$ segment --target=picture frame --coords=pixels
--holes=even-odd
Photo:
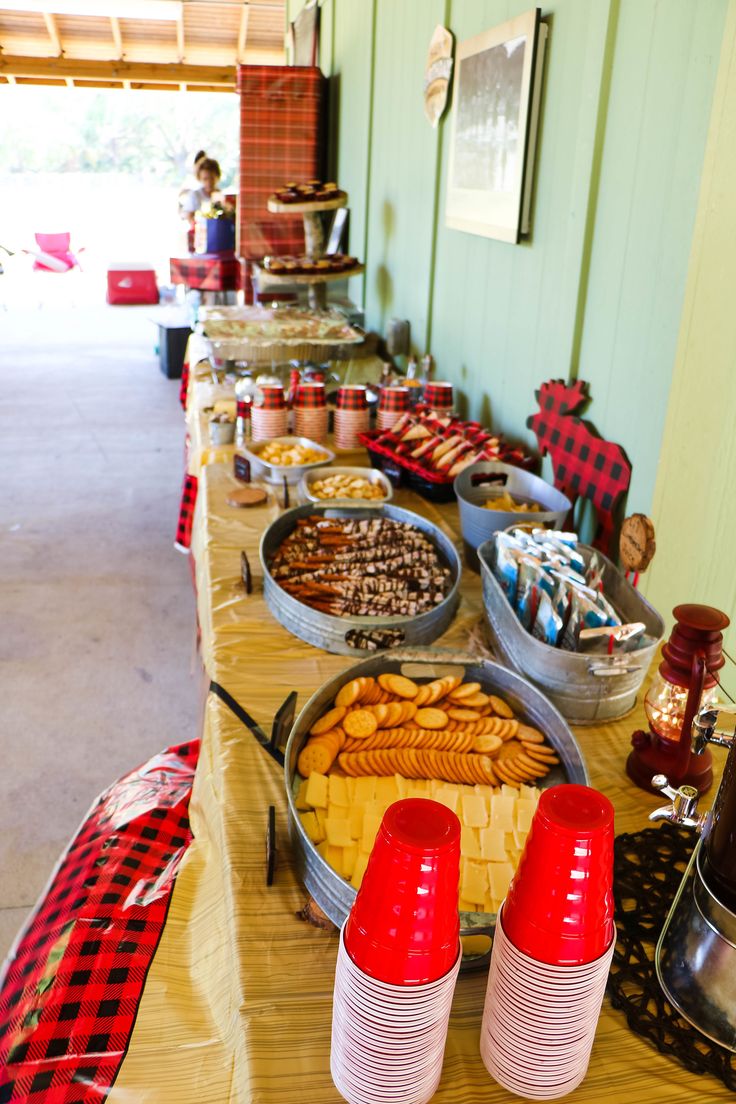
[[[457,46],[445,215],[447,227],[515,244],[529,228],[532,171],[540,97],[542,64],[547,28],[541,21],[541,9],[535,8]]]

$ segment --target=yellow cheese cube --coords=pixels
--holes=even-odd
[[[481,853],[484,860],[496,862],[503,862],[507,860],[507,853],[505,845],[505,834],[499,829],[491,827],[480,830],[480,841]]]
[[[329,775],[329,805],[339,806],[347,809],[350,804],[346,778],[338,775]]]
[[[360,887],[367,865],[369,857],[367,854],[359,852],[356,859],[351,879],[351,884],[357,889]]]
[[[515,819],[516,827],[521,831],[526,833],[530,829],[536,806],[533,801],[520,799],[516,802],[515,813]]]
[[[504,783],[501,787],[501,796],[514,800],[518,797],[518,792],[517,788]]]
[[[494,788],[489,785],[484,785],[476,784],[473,791],[484,798],[488,803],[494,792]]]
[[[316,849],[319,855],[327,861],[328,861],[328,845],[326,839],[325,839],[316,846]]]
[[[536,805],[539,799],[540,792],[535,786],[527,786],[522,784],[519,788],[519,797],[523,800],[530,800]]]
[[[463,794],[461,803],[462,811],[462,823],[468,827],[482,828],[488,826],[488,809],[486,801],[483,797],[471,792],[470,794]]]
[[[473,912],[475,907],[473,903],[466,900],[462,897],[460,897],[458,903],[458,907],[460,912]]]
[[[320,827],[318,820],[313,811],[309,811],[300,814],[300,819],[305,830],[309,838],[313,843],[318,844],[324,840],[325,836]]]
[[[305,811],[311,808],[310,804],[306,799],[308,780],[304,779],[300,784],[295,799],[295,804],[298,811]]]
[[[355,799],[356,779],[352,777],[345,777],[345,783],[346,783],[349,801],[349,805],[351,805]]]
[[[459,796],[456,789],[448,785],[444,785],[440,788],[438,788],[432,798],[439,803],[444,805],[456,814],[458,809]]]
[[[504,898],[506,894],[514,873],[513,867],[510,862],[491,862],[487,864],[488,883],[491,897],[495,900],[500,901]]]
[[[376,780],[375,776],[363,776],[355,779],[355,793],[354,800],[364,804],[375,799],[375,786]]]
[[[345,879],[350,880],[353,874],[358,856],[359,852],[357,843],[353,843],[344,847],[342,853],[342,875]]]
[[[305,797],[308,804],[313,807],[326,808],[328,803],[328,777],[317,772],[313,772],[309,777]]]
[[[358,804],[354,804],[349,810],[350,830],[351,837],[353,841],[361,839],[363,829],[364,807]]]
[[[407,795],[408,798],[425,799],[426,795],[425,791],[414,784],[411,784],[409,788]]]
[[[508,853],[516,848],[516,843],[514,835],[513,830],[504,832],[504,836],[505,848]]]
[[[360,850],[366,854],[370,854],[381,823],[381,817],[376,817],[365,814],[363,821],[363,828],[360,846]]]
[[[382,819],[385,811],[383,804],[377,800],[365,803],[364,810],[364,817],[378,818],[379,824]]]
[[[511,850],[521,852],[524,847],[526,839],[528,833],[515,827],[512,834],[514,845]]]
[[[343,863],[343,848],[331,846],[328,841],[325,858],[329,865],[339,874],[341,874]]]
[[[399,800],[399,794],[395,779],[392,775],[388,777],[381,777],[376,780],[376,799],[381,802],[387,807]]]
[[[325,823],[327,841],[330,846],[343,848],[351,846],[352,842],[350,827],[350,822],[348,818],[340,818],[328,816]]]
[[[490,826],[497,828],[504,832],[512,832],[514,825],[514,800],[500,796],[495,796],[491,799],[490,820]]]
[[[326,810],[321,808],[315,808],[314,812],[319,824],[322,838],[326,838],[326,829],[325,825],[326,819]]]
[[[481,859],[481,852],[477,830],[471,827],[463,825],[461,828],[461,853],[464,858],[469,859]]]
[[[402,799],[406,797],[408,793],[409,785],[407,780],[403,776],[396,774],[394,778],[397,787],[398,799]]]
[[[467,860],[462,863],[461,884],[461,894],[466,900],[477,902],[484,900],[488,884],[486,870],[486,864]]]
[[[484,899],[482,911],[486,913],[492,914],[497,912],[497,904],[493,898],[488,893]]]

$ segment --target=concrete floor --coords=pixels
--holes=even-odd
[[[194,603],[187,559],[172,548],[182,476],[184,429],[176,382],[162,376],[154,352],[158,331],[150,320],[153,309],[91,305],[60,308],[47,299],[41,308],[0,312],[0,963],[58,858],[99,791],[166,745],[191,737],[197,730],[200,679],[194,675]]]

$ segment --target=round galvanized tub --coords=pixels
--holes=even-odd
[[[467,564],[474,570],[479,571],[477,548],[497,531],[506,529],[516,524],[532,522],[542,527],[562,527],[572,505],[565,495],[541,478],[517,467],[499,462],[479,462],[468,467],[455,478],[453,488],[457,498]],[[507,490],[516,500],[539,503],[544,509],[534,513],[493,510],[486,508],[484,504],[500,490]],[[489,475],[506,477],[503,486],[485,481]]]
[[[484,609],[494,651],[510,668],[523,674],[540,689],[572,724],[590,724],[619,718],[632,709],[644,678],[663,638],[665,627],[661,616],[626,579],[623,573],[599,551],[594,550],[603,567],[603,582],[605,594],[625,623],[643,622],[652,642],[637,651],[616,655],[574,653],[551,646],[535,638],[523,628],[492,570],[495,543],[491,540],[481,545],[478,550],[482,574]],[[577,544],[587,563],[594,552],[590,546]]]
[[[303,828],[295,804],[295,795],[301,781],[297,768],[298,756],[308,737],[309,729],[333,701],[341,686],[357,676],[377,676],[384,673],[401,673],[419,682],[430,681],[448,674],[461,674],[466,680],[479,682],[484,692],[499,694],[509,703],[519,717],[545,733],[549,742],[557,750],[561,763],[550,772],[541,784],[546,788],[564,782],[589,784],[587,769],[580,749],[565,720],[551,703],[526,680],[496,663],[442,649],[402,649],[390,653],[372,657],[347,669],[327,682],[310,698],[297,717],[287,743],[285,755],[285,781],[289,812],[289,828],[293,853],[299,875],[309,893],[333,923],[340,927],[349,913],[356,891],[319,854]],[[461,913],[461,935],[492,935],[496,914],[479,913]],[[473,967],[487,962],[487,954],[467,960],[465,965]]]
[[[459,585],[462,569],[458,554],[453,543],[441,530],[426,519],[410,511],[389,504],[376,506],[353,506],[310,503],[287,511],[272,523],[263,535],[260,546],[260,558],[263,574],[265,599],[274,617],[288,630],[308,643],[335,654],[359,657],[369,652],[402,645],[430,644],[446,631],[452,620],[459,601]],[[330,518],[374,518],[381,515],[393,520],[410,524],[424,533],[431,539],[450,569],[452,580],[451,589],[443,601],[433,609],[414,617],[400,616],[379,618],[354,616],[336,617],[311,608],[290,595],[273,579],[269,569],[271,559],[282,542],[295,527],[299,518],[317,514]]]

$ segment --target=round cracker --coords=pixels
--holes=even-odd
[[[359,739],[372,735],[378,729],[378,725],[375,715],[367,709],[359,709],[352,711],[345,716],[343,722],[343,728],[348,736]]]
[[[480,718],[477,712],[471,709],[453,707],[447,709],[447,714],[449,718],[457,721],[471,723],[477,722]]]
[[[481,689],[480,683],[476,682],[471,682],[467,683],[462,683],[453,689],[448,695],[454,700],[460,700],[478,693]]]
[[[413,699],[417,694],[419,690],[419,686],[413,681],[401,675],[389,673],[378,676],[378,681],[383,689],[396,696],[405,699]]]
[[[362,680],[358,678],[350,681],[341,687],[335,699],[335,706],[349,707],[357,702],[361,692],[362,686]]]
[[[414,718],[415,722],[422,728],[434,730],[446,728],[449,719],[447,713],[442,710],[429,707],[423,707],[417,711]]]
[[[535,728],[522,723],[520,723],[518,729],[518,738],[524,742],[542,745],[545,743],[545,737],[542,732]]]
[[[489,702],[497,716],[508,719],[512,719],[514,715],[513,711],[509,705],[502,699],[494,695],[489,695]]]
[[[336,706],[321,717],[313,724],[310,730],[311,735],[317,736],[322,734],[337,726],[343,719],[346,715],[347,711],[346,707],[342,706]]]

